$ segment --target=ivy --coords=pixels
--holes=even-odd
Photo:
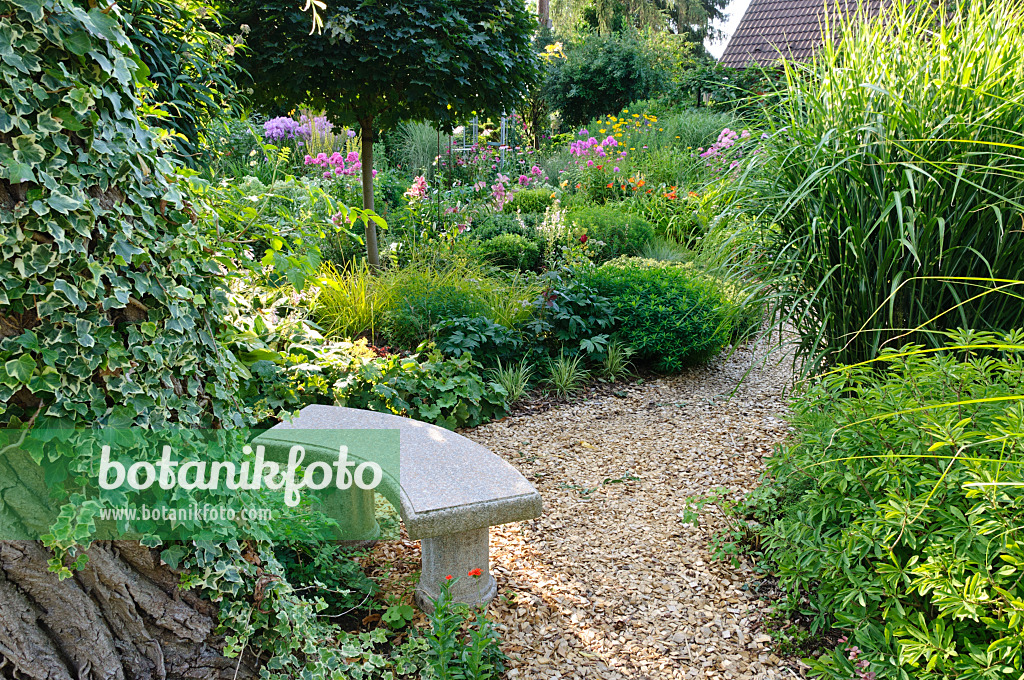
[[[77,425],[131,424],[152,426],[172,422],[190,426],[242,420],[229,403],[243,369],[219,347],[217,340],[229,300],[220,267],[212,261],[209,237],[174,173],[176,167],[159,153],[157,135],[146,126],[141,90],[149,85],[149,72],[126,36],[115,5],[106,11],[70,0],[0,1],[0,331],[0,424],[15,425],[35,417]]]

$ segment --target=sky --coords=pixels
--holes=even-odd
[[[714,22],[713,26],[723,31],[725,35],[722,40],[714,42],[707,41],[705,45],[713,57],[719,58],[722,54],[730,37],[737,27],[751,0],[733,0],[724,8],[724,12],[727,16],[726,21]]]

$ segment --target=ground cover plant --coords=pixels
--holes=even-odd
[[[781,610],[810,617],[812,630],[838,626],[845,634],[839,647],[813,664],[820,677],[977,678],[1016,676],[1022,671],[1024,636],[1016,614],[1020,600],[1020,508],[1024,367],[1020,332],[997,334],[962,331],[948,336],[945,352],[930,353],[917,346],[885,350],[872,365],[840,367],[814,381],[794,402],[794,437],[769,459],[765,484],[746,500],[766,557],[789,595]]]

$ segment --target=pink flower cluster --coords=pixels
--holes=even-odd
[[[728,149],[735,145],[739,139],[745,139],[750,137],[750,133],[747,129],[739,133],[728,128],[724,128],[718,136],[718,140],[700,155],[701,158],[707,158],[717,156]]]
[[[412,185],[404,194],[405,197],[411,201],[419,201],[426,198],[428,189],[426,178],[422,175],[415,178]]]
[[[514,190],[510,188],[506,188],[505,183],[509,182],[510,178],[506,175],[499,173],[497,176],[497,182],[491,186],[492,192],[492,197],[494,198],[496,210],[500,212],[503,208],[512,198],[514,194]]]
[[[520,174],[518,180],[519,185],[523,187],[529,187],[531,183],[535,181],[539,182],[543,182],[546,177],[544,172],[538,165],[533,165],[528,174]]]
[[[858,658],[862,651],[856,646],[851,646],[846,649],[848,659],[858,668],[858,680],[876,680],[876,673],[872,671],[865,670],[870,666],[870,662],[866,660]],[[844,643],[848,642],[848,638],[844,636],[838,639],[840,643]]]
[[[593,137],[577,140],[570,143],[570,153],[581,158],[590,155],[594,155],[600,158],[606,157],[609,151],[618,146],[618,142],[614,137],[609,135],[605,140],[599,141]],[[620,155],[625,156],[627,152],[623,151]]]
[[[344,156],[338,151],[329,156],[324,153],[320,153],[315,156],[305,155],[304,164],[308,166],[312,165],[324,167],[323,178],[329,178],[336,176],[348,176],[359,175],[361,168],[358,151],[353,151]],[[373,176],[375,177],[377,173],[374,169]]]

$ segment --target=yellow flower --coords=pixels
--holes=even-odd
[[[599,131],[602,134],[606,133],[606,129],[604,128],[599,129]]]
[[[635,118],[639,118],[640,117],[639,114],[633,114],[634,119]]]
[[[628,109],[624,109],[623,112],[625,113],[629,113],[629,110]]]

